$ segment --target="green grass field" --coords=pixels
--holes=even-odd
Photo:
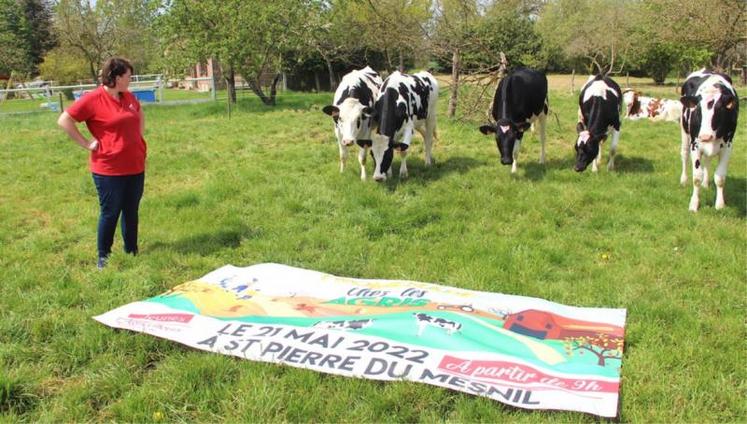
[[[599,174],[573,172],[577,97],[560,88],[550,93],[551,106],[560,117],[548,119],[547,164],[538,164],[539,144],[533,136],[525,137],[517,176],[501,165],[494,141],[476,131],[480,122],[451,122],[441,114],[434,167],[424,168],[421,139],[417,137],[409,157],[410,179],[395,178],[380,184],[360,181],[353,150],[344,174],[338,172],[338,153],[330,120],[320,109],[331,101],[330,93],[287,96],[271,109],[246,96],[228,119],[225,102],[146,109],[149,154],[145,194],[141,207],[140,254],[136,259],[122,254],[119,230],[110,266],[102,272],[95,270],[98,203],[84,153],[56,127],[54,113],[0,117],[0,272],[0,421],[264,422],[268,421],[367,422],[462,421],[501,422],[594,422],[594,416],[562,412],[535,412],[510,408],[489,400],[421,384],[376,382],[341,377],[196,351],[155,337],[107,328],[90,318],[128,302],[151,297],[222,266],[275,262],[351,277],[405,279],[540,298],[575,306],[628,308],[621,400],[622,422],[738,422],[747,419],[745,301],[746,267],[747,159],[744,105],[726,184],[726,209],[714,211],[715,187],[702,192],[700,213],[687,212],[691,187],[680,187],[679,130],[675,123],[623,122],[616,173],[606,172],[607,148]],[[445,112],[447,97],[440,99],[440,110]]]

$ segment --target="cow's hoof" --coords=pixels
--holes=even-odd
[[[373,177],[376,182],[382,182],[386,180],[386,176],[375,176]]]
[[[697,201],[691,201],[689,207],[689,211],[693,212],[697,212],[699,208],[699,202]]]
[[[686,175],[682,175],[680,179],[680,183],[682,186],[686,186],[688,181],[687,177]]]
[[[725,208],[725,204],[722,200],[722,202],[719,202],[717,201],[715,205],[715,209],[718,210],[724,209]]]
[[[403,172],[400,172],[399,174],[399,178],[403,179],[407,178],[409,174],[408,173],[407,171]]]

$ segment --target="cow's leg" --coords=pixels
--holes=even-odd
[[[700,186],[707,189],[709,187],[709,183],[710,175],[709,176],[710,162],[711,158],[709,157],[702,157],[701,164],[702,169],[703,167],[703,179]]]
[[[360,174],[361,180],[365,181],[367,177],[366,176],[366,172],[365,167],[368,151],[368,147],[361,147],[359,151],[358,158],[358,159],[360,166]]]
[[[715,209],[723,209],[725,205],[723,190],[724,188],[729,160],[731,152],[731,144],[721,150],[717,167],[714,173],[714,181],[716,185],[716,194]]]
[[[684,187],[687,183],[687,175],[686,171],[688,158],[690,149],[690,136],[681,127],[681,150],[680,148],[682,169],[680,180],[680,184]]]
[[[693,182],[693,190],[689,206],[689,211],[697,212],[699,205],[699,192],[701,185],[703,177],[703,169],[701,165],[701,154],[699,150],[694,150],[691,155]]]
[[[408,151],[409,150],[402,150],[399,152],[401,159],[401,164],[399,172],[399,177],[402,178],[407,178],[408,176],[408,172],[406,163],[406,159]]]
[[[436,127],[435,115],[431,115],[433,116],[429,116],[425,126],[425,132],[423,133],[425,152],[425,165],[428,166],[432,165],[433,161],[432,156],[432,149],[434,134]]]
[[[338,142],[340,158],[340,173],[344,172],[344,169],[345,165],[348,155],[348,151],[347,146],[343,145],[342,141]]]
[[[411,125],[405,129],[403,137],[400,146],[405,145],[404,148],[400,147],[401,167],[400,165],[399,178],[406,178],[408,175],[406,160],[408,149],[412,142],[413,134],[414,136],[415,127]]]
[[[620,131],[613,129],[611,142],[610,147],[610,156],[607,168],[609,172],[614,170],[614,163],[617,147],[619,140],[620,135]],[[601,154],[601,147],[600,149],[600,156]]]
[[[512,154],[513,160],[511,171],[512,174],[516,173],[517,169],[518,157],[521,143],[521,139],[516,139],[513,150]]]
[[[598,165],[601,160],[603,145],[602,141],[599,142],[599,147],[597,156],[593,159],[592,164],[592,172],[598,172]]]
[[[540,158],[540,164],[545,164],[545,152],[546,130],[546,126],[547,114],[541,114],[538,119],[537,126],[539,131],[539,135],[541,147]]]

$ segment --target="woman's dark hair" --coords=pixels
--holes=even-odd
[[[113,89],[116,83],[116,77],[123,75],[129,70],[132,73],[134,73],[134,69],[129,61],[123,58],[114,57],[107,60],[103,66],[101,76],[102,84]]]

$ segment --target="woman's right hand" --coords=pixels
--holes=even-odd
[[[88,150],[92,151],[96,151],[98,148],[99,143],[97,139],[93,138],[89,143],[87,147]]]

